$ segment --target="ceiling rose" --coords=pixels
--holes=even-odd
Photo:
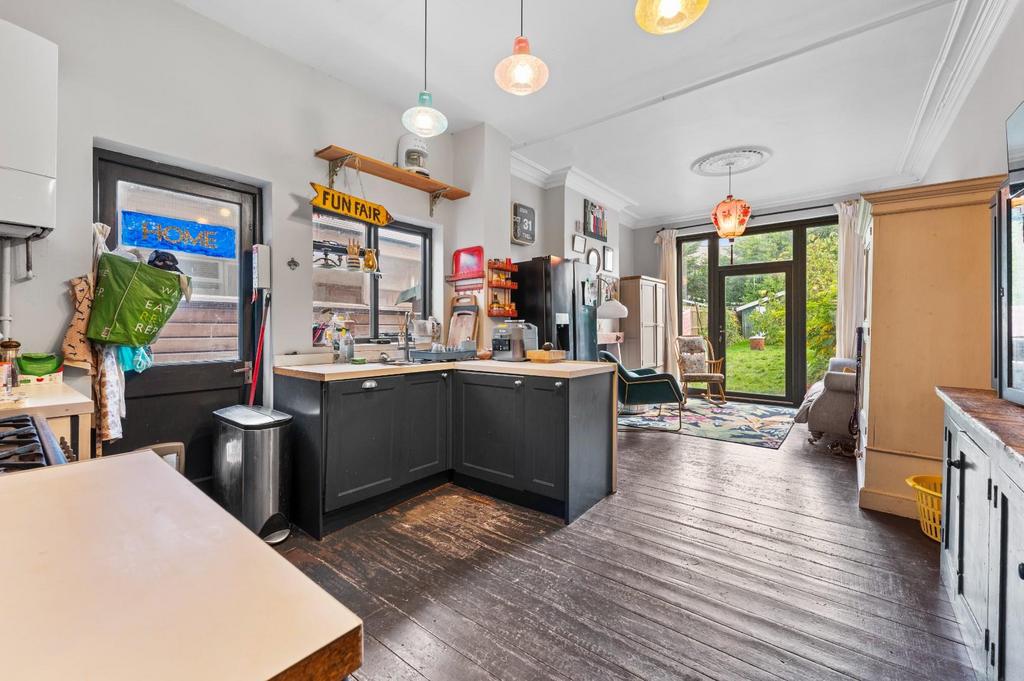
[[[746,172],[759,167],[771,158],[772,152],[768,148],[756,146],[743,146],[719,151],[700,157],[692,163],[691,169],[695,174],[712,177],[721,176]]]

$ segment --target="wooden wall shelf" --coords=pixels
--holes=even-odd
[[[429,177],[425,177],[414,172],[402,169],[392,164],[334,145],[316,151],[315,156],[329,162],[329,186],[333,189],[335,176],[343,167],[351,167],[363,172],[422,191],[430,195],[430,213],[432,217],[436,202],[441,199],[456,200],[471,196],[468,191]]]

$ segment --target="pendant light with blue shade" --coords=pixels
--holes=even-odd
[[[402,122],[405,128],[417,135],[424,138],[429,138],[442,134],[448,128],[448,122],[443,113],[433,107],[432,95],[427,88],[427,0],[424,0],[424,86],[418,97],[418,105],[412,107],[405,111],[402,117]]]

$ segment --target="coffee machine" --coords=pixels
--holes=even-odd
[[[492,343],[493,359],[500,361],[527,361],[527,351],[538,349],[538,331],[535,325],[519,320],[511,320],[495,327],[492,336]]]

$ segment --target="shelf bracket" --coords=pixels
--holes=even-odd
[[[334,190],[336,175],[344,168],[348,165],[351,160],[356,159],[356,166],[358,170],[358,159],[356,154],[348,154],[329,161],[328,174],[328,187]]]
[[[446,198],[447,189],[443,189],[438,191],[430,193],[430,205],[429,214],[433,218],[436,205],[438,204],[440,200]]]

